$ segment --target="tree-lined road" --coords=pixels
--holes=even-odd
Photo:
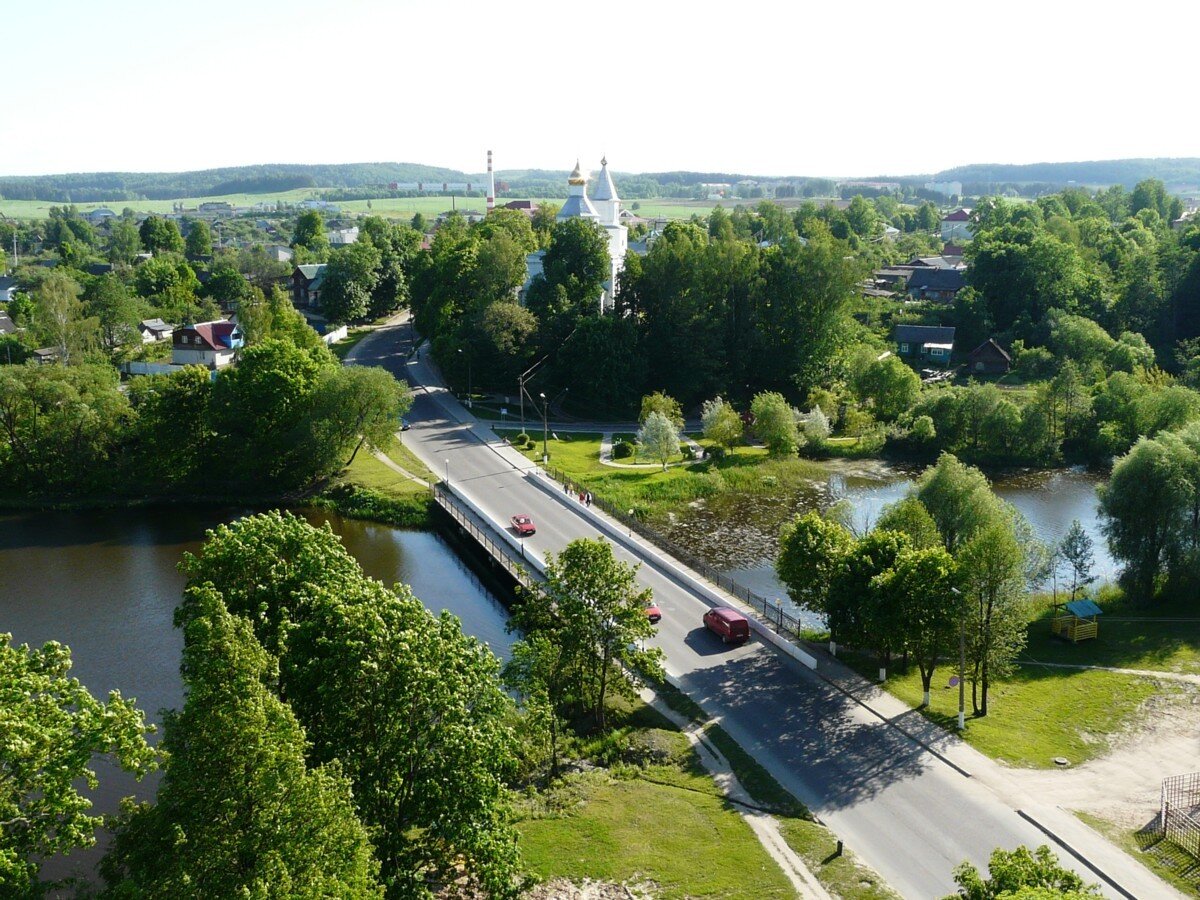
[[[708,605],[698,594],[614,541],[614,554],[627,563],[642,563],[640,580],[652,589],[663,614],[656,642],[665,652],[667,671],[677,685],[720,722],[735,740],[905,897],[930,898],[953,892],[952,868],[967,859],[983,869],[993,848],[1045,843],[1047,837],[979,779],[968,777],[813,672],[756,641],[732,650],[702,628],[701,618]],[[493,439],[441,387],[418,387],[404,442],[440,477],[448,471],[451,485],[499,524],[518,512],[532,515],[539,531],[525,543],[539,555],[560,550],[573,539],[605,536],[569,497],[550,494],[525,477],[532,464]],[[421,358],[407,358],[406,327],[384,327],[357,346],[347,361],[384,367],[419,386],[439,383]]]

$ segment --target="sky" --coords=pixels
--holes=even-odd
[[[861,176],[930,173],[957,165],[1200,155],[1195,38],[1200,32],[1200,4],[1192,0],[1029,0],[773,2],[504,0],[488,3],[471,0],[210,0],[204,4],[121,0],[42,0],[0,4],[4,78],[0,90],[0,175],[103,171],[172,171],[265,163],[416,162],[480,173],[490,147],[499,169],[595,167],[603,154],[619,172],[686,170],[766,175]]]

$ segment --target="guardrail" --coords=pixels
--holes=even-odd
[[[653,528],[593,493],[591,502],[610,516],[658,547],[685,566],[750,606],[777,632],[802,641],[803,624],[800,619],[784,609],[779,601],[755,593],[680,546]],[[576,495],[589,491],[560,470],[544,465],[542,470]]]
[[[442,483],[436,483],[432,490],[435,502],[451,516],[460,527],[473,537],[494,560],[498,563],[519,583],[528,588],[533,588],[537,582],[526,567],[515,560],[486,532],[475,524],[468,509]]]

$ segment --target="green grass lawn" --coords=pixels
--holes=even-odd
[[[653,883],[665,898],[770,898],[795,896],[789,882],[699,762],[686,737],[645,703],[617,698],[609,714],[612,731],[604,737],[572,737],[573,756],[593,758],[618,746],[642,758],[636,765],[627,761],[567,777],[551,789],[524,797],[517,806],[521,848],[528,865],[539,877]],[[705,733],[727,758],[740,781],[757,804],[777,812],[785,838],[829,889],[845,900],[882,900],[896,897],[874,872],[856,863],[849,852],[834,859],[836,836],[818,822],[718,726],[709,723]],[[667,685],[656,688],[669,705],[694,721],[704,721],[704,712],[675,688]],[[720,846],[720,854],[703,852],[710,846]],[[653,748],[652,758],[639,748]]]
[[[342,480],[394,497],[426,493],[428,489],[396,472],[378,460],[364,447],[358,454],[352,464],[342,475]],[[413,474],[428,481],[438,480],[411,451],[393,436],[384,451],[389,458]]]
[[[797,458],[772,460],[763,448],[743,446],[722,459],[706,460],[695,465],[670,467],[665,473],[659,468],[623,469],[602,465],[599,461],[600,434],[568,434],[564,433],[559,440],[549,440],[550,466],[563,472],[570,478],[592,490],[595,495],[612,503],[619,509],[633,509],[642,518],[658,518],[695,500],[711,498],[727,492],[755,493],[787,491],[802,482],[823,479],[823,473],[818,464]],[[528,434],[536,439],[535,448],[524,452],[530,459],[541,462],[542,438],[531,430]],[[496,432],[511,440],[518,432],[508,429]]]
[[[340,360],[344,360],[350,351],[368,335],[371,333],[372,329],[359,328],[349,331],[347,337],[331,346],[330,348],[334,355]]]
[[[1027,646],[1022,655],[1023,659],[1064,664],[1078,664],[1181,673],[1200,674],[1200,622],[1177,622],[1155,621],[1148,616],[1140,621],[1119,621],[1101,615],[1098,638],[1074,644],[1051,635],[1048,612],[1031,624]]]
[[[543,878],[598,879],[620,882],[652,881],[666,898],[783,898],[795,896],[788,881],[740,816],[721,798],[715,785],[705,773],[664,766],[650,766],[639,774],[617,779],[604,770],[572,777],[550,798],[560,811],[522,820],[518,825],[522,851],[531,870]],[[720,852],[705,851],[716,846]]]
[[[1141,704],[1155,693],[1179,689],[1144,677],[1093,670],[1068,670],[1022,665],[1014,676],[991,685],[988,716],[971,718],[970,684],[967,688],[967,725],[964,738],[983,753],[1012,765],[1045,768],[1052,767],[1054,757],[1064,756],[1074,765],[1104,754],[1111,739],[1134,722]],[[946,686],[955,668],[946,665],[935,672],[930,706],[923,714],[952,732],[956,729],[958,689]],[[920,678],[914,664],[907,676],[894,669],[883,687],[915,708],[923,701]],[[872,680],[879,670],[873,658],[848,653],[842,658]]]
[[[1145,830],[1131,831],[1099,817],[1083,812],[1075,812],[1079,819],[1139,861],[1165,881],[1188,895],[1200,897],[1200,862],[1185,851],[1161,839],[1157,835]]]

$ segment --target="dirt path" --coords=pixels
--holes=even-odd
[[[433,486],[429,482],[410,472],[395,462],[384,453],[376,451],[372,454],[378,461],[399,474],[407,478],[428,488]]]
[[[1166,690],[1150,699],[1138,725],[1129,733],[1117,739],[1108,755],[1077,766],[1058,770],[1010,769],[1009,774],[1022,788],[1042,802],[1072,810],[1092,813],[1130,830],[1145,826],[1158,812],[1161,781],[1168,776],[1200,771],[1200,690],[1183,686]],[[1141,673],[1164,679],[1168,673]]]

